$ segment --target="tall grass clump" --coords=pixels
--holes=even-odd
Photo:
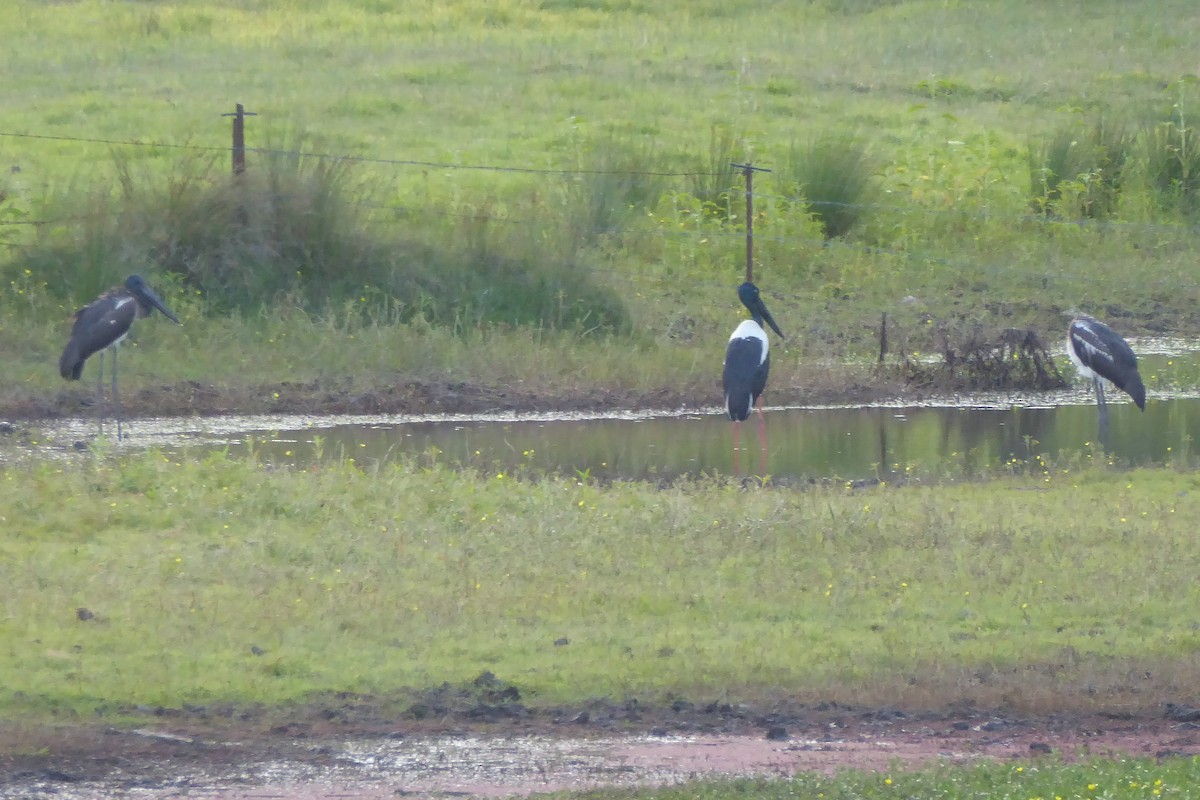
[[[738,219],[742,207],[736,202],[734,189],[738,181],[736,168],[732,165],[742,158],[737,138],[729,127],[716,125],[711,128],[708,152],[694,161],[693,171],[688,176],[691,195],[698,201],[703,214],[725,223]]]
[[[557,226],[508,225],[485,206],[474,209],[463,209],[454,216],[427,215],[424,239],[405,240],[405,245],[426,261],[426,270],[420,281],[412,282],[419,293],[421,313],[429,322],[474,325],[496,322],[515,325],[529,323],[549,328],[574,330],[581,333],[628,331],[630,315],[618,293],[596,281],[596,270],[570,235]]]
[[[115,189],[105,185],[51,199],[60,216],[68,216],[72,199],[80,205],[77,224],[40,233],[23,253],[21,265],[43,279],[67,303],[82,303],[135,270],[174,276],[177,283],[203,295],[209,313],[253,313],[267,306],[288,305],[316,315],[357,302],[365,313],[384,306],[388,317],[404,322],[420,315],[432,322],[502,323],[583,330],[620,330],[628,327],[628,314],[619,296],[597,282],[581,253],[581,245],[557,226],[505,226],[485,209],[389,208],[373,201],[376,187],[358,177],[349,161],[270,151],[259,154],[245,174],[232,176],[213,160],[187,160],[157,174],[120,155],[115,159]],[[596,229],[595,206],[569,208],[567,230]]]
[[[779,177],[803,197],[803,203],[813,217],[819,221],[825,239],[829,240],[845,236],[857,225],[866,211],[874,168],[865,139],[855,135],[827,133],[804,143],[793,143]]]
[[[612,138],[590,144],[581,154],[577,173],[562,185],[562,211],[574,239],[582,245],[592,245],[626,230],[639,212],[644,214],[655,207],[666,188],[661,163],[653,147],[649,145],[616,141]]]
[[[120,225],[113,221],[119,213],[119,205],[107,186],[81,185],[75,181],[54,189],[33,202],[32,216],[48,220],[62,220],[63,224],[33,226],[27,229],[32,239],[7,251],[10,258],[1,268],[6,284],[18,279],[25,269],[42,282],[53,300],[73,307],[121,280],[130,270],[121,271],[131,255],[123,240]]]
[[[248,173],[233,177],[216,174],[217,170],[185,171],[168,178],[164,184],[136,180],[122,171],[122,188],[127,211],[140,226],[147,257],[158,267],[179,276],[187,285],[199,288],[216,308],[249,310],[285,298],[294,298],[305,308],[319,310],[326,299],[343,298],[371,285],[388,286],[393,261],[385,242],[368,232],[366,215],[356,203],[366,192],[353,184],[353,174],[345,161],[267,154]]]
[[[1030,145],[1028,154],[1032,193],[1031,207],[1039,214],[1066,218],[1107,219],[1115,215],[1122,188],[1125,166],[1135,139],[1124,125],[1100,118],[1090,127],[1082,130],[1074,126],[1061,129],[1047,137]]]
[[[114,155],[112,181],[57,193],[43,201],[49,215],[76,220],[74,226],[42,229],[25,250],[23,263],[69,302],[84,302],[133,271],[165,272],[203,295],[211,312],[252,311],[285,298],[311,310],[320,310],[326,301],[340,299],[374,282],[385,286],[393,264],[387,243],[369,233],[345,162],[267,155],[258,159],[248,173],[232,177],[212,159],[185,158],[164,170],[118,152]]]
[[[1193,218],[1200,209],[1200,141],[1194,128],[1189,126],[1181,113],[1177,112],[1172,119],[1144,129],[1142,139],[1142,159],[1141,166],[1145,180],[1156,198],[1158,207],[1165,212],[1178,214],[1185,218]]]

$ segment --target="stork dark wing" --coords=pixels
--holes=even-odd
[[[1069,345],[1081,364],[1129,394],[1138,406],[1144,410],[1145,400],[1145,388],[1138,371],[1136,355],[1126,340],[1106,324],[1090,318],[1082,318],[1073,321],[1069,329]]]
[[[139,304],[135,298],[124,292],[115,291],[107,293],[77,312],[70,339],[60,358],[60,374],[67,380],[78,380],[81,376],[84,364],[90,356],[110,346],[128,332],[138,312]]]
[[[1136,369],[1136,357],[1127,342],[1111,328],[1103,323],[1092,319],[1077,319],[1070,326],[1070,336],[1073,349],[1082,363],[1105,377],[1109,377],[1107,372],[1117,369]]]
[[[754,337],[732,338],[728,343],[722,378],[725,395],[725,405],[730,419],[739,422],[748,419],[754,402],[765,387],[769,362],[763,360],[763,341]]]
[[[753,401],[757,401],[764,391],[769,377],[770,361],[769,356],[764,359],[756,373],[752,389]]]

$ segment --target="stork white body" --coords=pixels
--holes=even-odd
[[[769,371],[769,341],[765,331],[760,324],[753,320],[745,320],[739,324],[731,336],[727,348],[724,378],[726,389],[726,408],[732,421],[743,421],[748,418],[749,414],[765,387]]]
[[[769,345],[769,341],[762,326],[753,320],[743,320],[729,337],[731,342],[738,339],[756,339],[761,342],[762,352],[760,363],[768,358]]]
[[[1082,361],[1072,346],[1072,340],[1070,334],[1068,334],[1067,343],[1067,352],[1070,360],[1076,368],[1079,375],[1089,381],[1098,379],[1100,376]]]

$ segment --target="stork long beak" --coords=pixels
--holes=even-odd
[[[767,309],[764,303],[760,299],[759,304],[760,308],[759,309],[765,322],[770,326],[781,339],[786,338]]]
[[[146,286],[143,291],[146,299],[165,316],[173,321],[177,324],[182,324],[180,320],[169,310],[155,292]]]

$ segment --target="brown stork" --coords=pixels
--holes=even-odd
[[[69,341],[60,358],[60,373],[65,380],[79,380],[85,363],[92,354],[101,353],[97,371],[97,402],[103,403],[103,352],[110,349],[112,356],[112,395],[114,406],[119,406],[117,354],[119,344],[129,332],[135,319],[148,316],[156,309],[177,324],[182,324],[139,274],[128,277],[124,283],[109,290],[77,312]],[[118,414],[118,440],[121,436],[120,418]]]
[[[1080,375],[1092,381],[1099,410],[1100,439],[1108,451],[1108,415],[1103,383],[1107,381],[1129,394],[1140,410],[1145,410],[1145,387],[1138,371],[1136,355],[1126,340],[1106,324],[1087,315],[1080,315],[1070,322],[1067,339],[1067,353]]]

